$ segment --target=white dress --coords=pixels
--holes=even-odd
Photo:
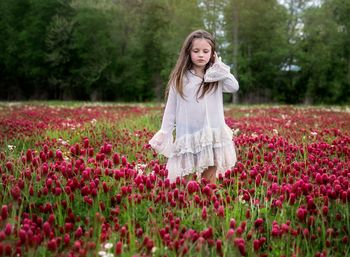
[[[185,96],[185,100],[178,94],[173,86],[170,87],[166,106],[163,117],[161,128],[148,143],[159,153],[168,158],[166,167],[168,171],[168,178],[172,181],[179,177],[194,173],[201,178],[201,174],[208,166],[216,166],[217,170],[216,175],[224,173],[236,164],[236,156],[234,144],[232,140],[233,134],[231,130],[226,124],[224,119],[223,100],[223,92],[234,93],[239,89],[238,83],[234,76],[230,73],[230,68],[219,60],[209,68],[204,76],[204,81],[207,82],[219,81],[217,90],[205,94],[203,98],[198,99],[197,95],[197,91],[202,82],[201,78],[188,71],[185,76],[183,81],[184,85],[183,90]],[[173,133],[174,127],[176,127],[176,138],[174,142]]]

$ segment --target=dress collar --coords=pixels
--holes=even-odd
[[[204,77],[199,77],[201,76],[197,75],[193,69],[190,69],[188,70],[190,74],[191,74],[195,77],[203,81],[204,79]]]

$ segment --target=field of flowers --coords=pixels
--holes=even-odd
[[[160,126],[162,111],[162,106],[124,105],[25,103],[0,103],[0,256],[225,256],[350,256],[350,206],[350,111],[345,108],[334,108],[283,106],[226,106],[226,123],[234,130],[239,162],[213,185],[204,180],[187,181],[178,179],[174,184],[166,179],[165,158],[156,154],[147,143]]]

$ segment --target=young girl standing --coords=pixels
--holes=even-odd
[[[205,178],[212,183],[216,183],[216,176],[223,173],[235,165],[236,161],[236,155],[231,130],[225,123],[223,105],[223,92],[233,93],[239,89],[238,82],[230,72],[230,68],[222,62],[215,53],[215,41],[211,34],[202,30],[198,30],[191,33],[184,42],[177,62],[170,76],[167,89],[168,98],[163,117],[161,128],[153,137],[149,143],[157,152],[167,157],[168,178],[173,181],[178,177],[186,177],[192,174]],[[175,126],[177,139],[173,140],[173,132]]]

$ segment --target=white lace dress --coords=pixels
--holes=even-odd
[[[201,173],[209,166],[217,166],[217,175],[222,174],[235,165],[237,159],[234,146],[232,139],[233,135],[231,130],[226,124],[224,119],[223,100],[223,92],[233,93],[237,91],[239,87],[238,83],[234,76],[230,73],[230,68],[219,60],[213,66],[208,69],[204,77],[205,82],[219,81],[218,89],[205,94],[203,98],[198,99],[197,95],[197,91],[202,82],[201,78],[188,71],[184,78],[184,90],[185,100],[179,95],[174,87],[170,87],[169,93],[166,106],[163,117],[161,128],[153,137],[149,143],[157,152],[167,157],[168,178],[172,181],[178,178],[195,172],[201,178]],[[173,131],[176,126],[176,137],[174,142]]]

